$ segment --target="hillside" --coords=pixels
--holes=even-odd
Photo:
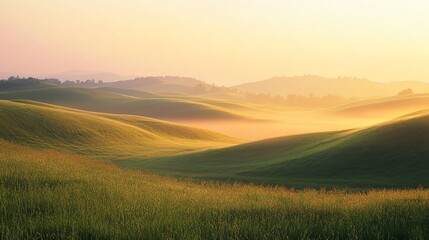
[[[221,97],[223,96],[216,96],[210,97],[211,95],[206,96],[204,95],[197,95],[197,96],[185,94],[176,94],[172,95],[158,94],[137,90],[121,88],[107,87],[99,87],[98,90],[114,93],[122,94],[128,96],[142,98],[164,98],[177,99],[189,101],[206,104],[242,113],[258,113],[263,112],[267,108],[257,105],[248,103],[243,99],[238,99],[234,100],[230,99],[228,100]]]
[[[95,89],[100,90],[106,92],[121,94],[134,97],[141,98],[162,98],[163,95],[161,95],[153,93],[146,92],[138,90],[122,88],[110,87],[100,87]]]
[[[129,89],[140,90],[148,92],[161,93],[169,92],[176,93],[193,93],[196,89],[198,85],[209,87],[210,85],[202,81],[192,78],[184,77],[168,76],[163,77],[144,77],[138,78],[131,80],[126,80],[108,83],[103,84],[105,87],[109,87],[124,88]]]
[[[350,187],[406,187],[429,186],[429,147],[429,113],[424,111],[405,116],[386,123],[362,129],[344,131],[309,134],[265,140],[231,147],[169,157],[140,163],[124,162],[120,164],[126,166],[156,170],[163,173],[204,178],[226,179],[283,184],[296,187],[318,186],[329,187],[345,186]]]
[[[164,97],[153,94],[147,94],[140,92],[109,88],[104,91],[101,89],[77,88],[59,87],[52,87],[48,88],[40,88],[21,91],[0,92],[0,99],[5,100],[10,100],[23,99],[37,101],[84,110],[111,113],[136,115],[157,118],[167,120],[172,120],[179,119],[183,120],[190,119],[203,120],[207,119],[214,120],[245,120],[249,118],[241,114],[228,109],[204,103],[195,102],[190,100]]]
[[[365,79],[347,78],[327,78],[316,76],[300,76],[296,77],[275,77],[267,80],[243,84],[232,87],[244,92],[263,93],[269,92],[273,95],[277,95],[286,96],[290,94],[299,94],[304,95],[313,94],[317,96],[333,95],[337,95],[345,97],[365,98],[372,97],[377,97],[392,96],[405,89],[409,88],[413,89],[415,93],[425,93],[429,92],[429,84],[415,81],[408,81],[384,83],[371,81]]]
[[[352,238],[363,239],[388,238],[401,239],[426,239],[429,235],[428,217],[429,211],[427,201],[429,194],[428,190],[382,191],[371,191],[367,193],[321,192],[313,190],[302,192],[291,191],[283,188],[273,188],[236,184],[197,184],[135,171],[123,170],[109,164],[55,151],[37,150],[0,140],[0,235],[4,239],[188,239],[314,239],[321,238],[348,239]],[[351,225],[354,231],[349,231]]]
[[[341,116],[355,118],[368,118],[389,119],[397,117],[408,113],[417,111],[423,109],[429,108],[429,94],[414,94],[410,95],[404,96],[399,96],[384,98],[380,98],[364,100],[355,102],[354,103],[329,109],[326,112],[330,115],[337,116]]]
[[[45,148],[81,154],[97,158],[112,160],[130,159],[139,160],[167,155],[235,144],[240,140],[205,130],[176,125],[152,119],[134,116],[115,115],[87,112],[26,101],[17,102],[5,101],[0,101],[0,138],[6,140],[39,148]]]

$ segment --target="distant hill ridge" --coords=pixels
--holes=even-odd
[[[266,93],[268,92],[274,95],[286,96],[290,94],[299,94],[304,95],[313,94],[318,96],[322,96],[332,94],[347,97],[365,98],[370,97],[375,97],[392,96],[405,89],[410,88],[416,93],[425,93],[429,92],[429,84],[424,82],[412,81],[389,82],[385,83],[372,81],[366,79],[362,79],[346,77],[328,78],[317,76],[298,76],[294,77],[276,77],[261,81],[241,84],[233,87],[241,91],[245,91],[259,93]]]
[[[103,82],[92,79],[82,80],[78,82],[73,81],[61,82],[55,79],[50,79],[40,82],[59,85],[92,88],[120,88],[144,91],[152,93],[171,94],[191,94],[195,95],[219,93],[230,93],[234,94],[238,92],[245,93],[249,93],[268,94],[268,96],[279,96],[286,97],[290,95],[297,95],[306,96],[310,95],[320,97],[332,95],[347,98],[368,98],[393,96],[406,89],[411,89],[415,93],[429,93],[429,83],[415,81],[383,82],[378,82],[362,79],[347,77],[327,78],[318,76],[304,75],[305,76],[285,77],[276,77],[261,81],[241,84],[236,86],[228,87],[211,85],[195,78],[175,76],[163,76],[141,77],[129,80],[124,80],[109,82]],[[0,92],[2,87],[0,85]],[[34,78],[29,79],[34,80]]]

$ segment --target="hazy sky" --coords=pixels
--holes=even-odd
[[[0,72],[16,72],[22,74],[35,74],[52,73],[73,70],[106,71],[127,75],[181,75],[195,77],[206,81],[229,85],[242,82],[261,80],[274,76],[312,74],[327,76],[357,76],[381,81],[400,80],[416,80],[429,81],[429,2],[424,0],[207,0],[12,0],[0,0]]]

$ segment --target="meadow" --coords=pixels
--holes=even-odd
[[[316,187],[333,188],[338,187],[358,189],[379,188],[397,188],[428,187],[429,177],[427,173],[429,163],[424,156],[428,156],[429,137],[425,133],[428,129],[429,115],[428,111],[415,112],[393,120],[363,128],[330,132],[311,133],[249,142],[207,130],[183,126],[145,117],[91,112],[26,100],[10,101],[0,100],[0,123],[3,127],[0,133],[0,138],[23,145],[39,149],[48,149],[80,155],[94,159],[111,162],[121,167],[155,171],[162,174],[183,177],[194,177],[200,179],[238,181],[254,183],[277,184],[298,188]]]
[[[382,190],[362,192],[311,190],[297,191],[280,187],[269,187],[239,184],[225,184],[207,182],[197,183],[190,181],[158,176],[153,174],[121,169],[108,163],[90,160],[80,157],[48,150],[37,150],[1,140],[0,148],[0,239],[7,239],[427,239],[429,235],[429,191],[424,189],[404,190]]]
[[[101,105],[129,104],[135,101],[156,102],[160,99],[169,100],[166,112],[179,109],[173,102],[179,101],[210,105],[211,109],[220,108],[261,119],[284,113],[287,109],[261,106],[199,96],[181,95],[176,97],[157,94],[147,96],[142,91],[119,89],[89,89],[48,87],[3,93],[0,97],[10,95],[11,100],[0,100],[0,239],[429,239],[429,196],[427,171],[429,167],[427,157],[429,111],[414,112],[395,119],[339,131],[317,132],[253,141],[229,136],[209,130],[181,125],[143,116],[104,113]],[[352,109],[354,105],[320,111],[287,113],[309,128],[320,129],[326,119],[322,115],[338,119],[327,123],[333,125],[341,119],[353,120],[353,116],[336,116],[340,109]],[[280,130],[283,115],[271,122],[252,121],[256,133],[271,134],[261,128],[275,122],[273,129]],[[241,120],[227,125],[245,133],[248,126]],[[74,104],[85,106],[97,106],[97,112],[71,108]],[[313,125],[301,120],[320,121],[322,125]],[[358,106],[371,106],[361,102]]]

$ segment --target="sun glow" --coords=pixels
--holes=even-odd
[[[0,58],[0,72],[9,71],[24,74],[44,74],[76,69],[100,71],[111,71],[126,74],[157,75],[184,75],[222,84],[231,85],[241,82],[259,80],[276,75],[297,75],[310,73],[331,76],[343,75],[365,77],[380,81],[403,80],[425,80],[429,78],[429,71],[425,65],[429,60],[429,36],[426,30],[429,26],[429,4],[424,1],[357,1],[341,1],[337,0],[321,1],[312,0],[300,1],[291,0],[285,1],[240,0],[228,1],[180,1],[176,0],[162,1],[48,1],[23,1],[3,0],[0,4],[0,43],[2,47]]]

